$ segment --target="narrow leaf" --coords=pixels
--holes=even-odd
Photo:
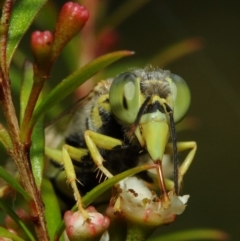
[[[149,61],[153,66],[165,66],[187,55],[200,50],[203,48],[203,44],[201,39],[196,37],[194,38],[186,39],[182,41],[176,43],[170,46],[164,50],[162,51]]]
[[[13,210],[1,199],[0,200],[0,208],[14,220],[22,229],[25,233],[29,239],[29,240],[34,241],[35,241],[34,237],[33,236],[26,226],[23,222]]]
[[[3,238],[8,238],[13,241],[26,241],[24,240],[18,236],[17,236],[11,232],[10,232],[4,228],[2,227],[0,227],[0,237]]]
[[[50,240],[53,240],[54,235],[55,231],[61,222],[61,212],[59,204],[57,197],[54,192],[54,190],[50,181],[48,180],[50,179],[43,179],[42,188],[42,195],[43,201],[45,204],[45,216],[47,224],[47,228],[49,232]]]
[[[62,100],[75,90],[78,87],[95,74],[102,69],[106,67],[112,63],[123,57],[128,56],[134,53],[130,51],[118,51],[100,57],[94,60],[80,69],[76,71],[65,79],[52,90],[41,103],[38,107],[34,112],[33,117],[31,121],[30,126],[34,126],[37,121],[43,114],[54,106],[54,105]]]
[[[29,98],[33,83],[33,65],[31,62],[27,61],[25,61],[23,68],[23,75],[21,84],[20,99],[20,121],[21,123],[25,112],[25,111]]]
[[[193,230],[187,230],[173,233],[169,234],[162,235],[154,238],[149,239],[149,241],[185,241],[204,240],[222,240],[220,241],[228,240],[228,235],[224,232],[219,230],[213,229],[195,229]]]
[[[106,17],[106,18],[103,24],[103,27],[107,28],[111,27],[113,29],[115,28],[125,21],[127,18],[131,16],[136,12],[142,7],[147,4],[150,0],[130,0],[123,2],[117,10],[113,12],[110,16]]]
[[[31,141],[32,143],[30,151],[30,159],[32,167],[33,174],[35,179],[35,181],[39,190],[41,186],[43,173],[44,161],[44,148],[45,144],[44,127],[43,118],[40,118],[40,119],[35,126],[31,137]]]
[[[82,199],[83,205],[86,207],[91,203],[99,196],[114,185],[115,184],[128,177],[145,170],[151,169],[155,167],[155,165],[143,165],[131,169],[117,175],[107,180],[100,184],[85,195]],[[59,238],[64,230],[64,223],[63,220],[61,224],[58,228],[55,234],[55,236],[54,240],[57,241],[59,240]],[[72,211],[76,211],[77,209],[76,205],[72,210]]]
[[[15,1],[12,12],[11,11],[11,16],[9,24],[9,28],[7,46],[7,51],[6,55],[7,61],[7,68],[9,68],[11,60],[16,49],[20,41],[24,34],[31,24],[35,17],[42,7],[47,1],[48,0],[26,0],[22,1]]]
[[[7,150],[12,149],[12,142],[10,136],[8,132],[2,124],[0,122],[0,141]]]
[[[144,165],[140,166],[130,169],[111,178],[110,178],[102,183],[100,184],[84,196],[82,201],[83,201],[84,206],[88,206],[91,203],[99,196],[104,192],[110,188],[114,185],[119,182],[125,178],[132,176],[142,171],[143,171],[154,168],[156,166],[152,164],[153,165]],[[75,209],[76,211],[76,206]]]
[[[32,199],[31,198],[29,195],[21,186],[12,175],[9,174],[4,168],[0,166],[0,177],[5,180],[8,184],[9,185],[14,189],[20,193],[24,198],[24,199],[28,201]]]

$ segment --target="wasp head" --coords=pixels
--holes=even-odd
[[[171,133],[175,135],[175,123],[181,120],[185,114],[190,104],[190,92],[185,82],[182,78],[167,71],[159,69],[138,69],[121,74],[114,79],[109,92],[109,98],[112,112],[121,124],[129,127],[132,134],[134,134],[141,146],[147,150],[151,159],[155,162],[161,162],[163,157],[168,140]],[[172,139],[176,139],[174,136]]]

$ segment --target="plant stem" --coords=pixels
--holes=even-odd
[[[1,69],[5,77],[8,76],[8,72],[6,58],[6,53],[7,39],[9,23],[10,15],[12,8],[13,4],[13,0],[6,0],[3,6],[2,12],[1,23],[2,28],[1,31],[0,53],[1,53],[0,57]]]
[[[29,128],[29,123],[30,121],[35,107],[40,94],[46,79],[48,78],[48,75],[44,73],[38,73],[38,70],[35,70],[34,79],[33,85],[32,88],[24,115],[21,127],[20,137],[20,141],[24,142],[30,142],[31,135],[32,133],[33,127]]]
[[[40,241],[48,241],[49,239],[46,227],[46,224],[44,216],[44,205],[41,198],[40,191],[37,187],[31,170],[31,166],[29,161],[29,157],[30,143],[24,143],[24,144],[20,142],[20,133],[19,126],[14,106],[12,100],[11,92],[10,87],[10,81],[4,78],[2,71],[0,74],[0,100],[4,114],[5,115],[9,130],[9,133],[13,144],[13,148],[7,152],[14,160],[18,169],[22,184],[24,188],[30,195],[33,199],[29,202],[29,206],[31,214],[37,235]]]

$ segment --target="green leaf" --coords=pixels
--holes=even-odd
[[[42,7],[47,1],[48,0],[22,0],[20,1],[15,1],[12,12],[11,11],[11,16],[9,24],[8,38],[7,45],[7,50],[6,54],[7,62],[7,68],[9,68],[11,60],[16,49],[21,39],[31,24],[35,17]]]
[[[1,199],[0,200],[0,208],[7,214],[20,226],[27,236],[31,241],[35,241],[35,239],[31,233],[23,222],[13,210]]]
[[[85,195],[82,200],[85,207],[89,205],[99,196],[104,192],[110,188],[114,185],[119,182],[125,178],[132,176],[142,171],[143,171],[154,168],[156,166],[152,165],[142,165],[128,170],[117,175],[107,180],[100,184],[92,190]],[[76,208],[72,210],[77,210],[77,207],[74,207]]]
[[[34,111],[30,126],[34,126],[37,121],[44,113],[50,109],[57,103],[61,101],[71,93],[88,79],[90,78],[99,71],[114,62],[123,57],[128,56],[134,53],[130,51],[118,51],[100,57],[92,61],[88,64],[73,73],[57,85],[44,99],[39,105],[35,111]]]
[[[21,186],[12,175],[9,174],[4,168],[0,166],[0,177],[5,180],[8,184],[9,185],[12,187],[21,194],[24,198],[24,199],[28,201],[32,199],[31,198],[29,195]]]
[[[20,99],[20,121],[21,123],[24,116],[25,110],[28,102],[32,87],[33,83],[33,65],[31,62],[27,61],[25,61],[23,68],[23,75],[21,84]]]
[[[44,161],[44,152],[45,142],[44,129],[44,125],[43,118],[40,118],[40,119],[35,126],[31,137],[31,141],[32,143],[30,151],[30,159],[32,167],[33,174],[35,179],[35,181],[39,190],[41,186],[43,173]]]
[[[83,206],[87,207],[90,204],[99,196],[114,185],[115,184],[128,177],[134,175],[139,172],[146,170],[151,169],[155,167],[154,165],[143,165],[131,169],[117,175],[107,180],[100,184],[89,192],[82,198]],[[58,239],[61,235],[64,230],[64,223],[63,220],[61,224],[58,228],[55,235],[55,239],[53,240],[57,241]],[[77,210],[77,206],[75,206],[72,210],[72,211],[76,211]]]
[[[0,141],[7,150],[12,149],[13,146],[12,141],[8,132],[2,124],[0,122]]]
[[[211,229],[195,229],[193,230],[189,230],[177,232],[169,234],[162,235],[154,238],[149,239],[149,241],[185,241],[204,240],[228,240],[228,235],[224,232],[219,230]]]
[[[45,215],[47,226],[47,228],[49,232],[50,240],[53,240],[54,235],[55,231],[61,222],[62,217],[61,216],[61,212],[58,200],[51,183],[49,180],[50,179],[43,179],[42,188],[42,195],[43,201],[45,204]]]
[[[142,7],[150,1],[151,0],[128,0],[121,4],[119,8],[111,14],[109,16],[105,17],[103,25],[104,28],[108,28],[110,27],[113,29],[120,25],[122,23],[129,17],[131,16],[136,12]]]
[[[200,50],[203,48],[202,40],[199,38],[195,38],[197,37],[193,38],[190,38],[173,44],[166,48],[155,56],[150,60],[147,60],[154,66],[165,66],[187,55]]]
[[[11,232],[10,232],[4,228],[2,227],[0,227],[0,237],[5,238],[9,238],[13,241],[26,241],[24,240],[18,236],[17,236]]]

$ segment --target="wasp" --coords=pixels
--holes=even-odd
[[[162,162],[164,154],[171,154],[173,158],[174,185],[175,193],[179,193],[179,185],[184,174],[193,160],[196,150],[196,142],[177,142],[176,137],[175,124],[183,118],[187,111],[190,103],[190,92],[186,83],[180,76],[173,74],[169,71],[150,67],[143,69],[133,69],[128,72],[121,73],[117,77],[101,81],[92,90],[80,103],[66,129],[65,136],[65,148],[70,157],[74,167],[71,171],[77,174],[72,178],[78,180],[80,184],[76,184],[74,179],[75,191],[79,189],[82,196],[99,184],[99,182],[105,179],[96,176],[96,169],[103,175],[108,178],[134,167],[150,161],[158,165],[157,173],[160,190],[163,196],[167,197],[167,192],[164,180],[165,179],[162,166]],[[58,181],[62,173],[60,170],[57,175],[52,179],[55,185],[58,194],[63,195],[66,191]],[[180,168],[178,168],[178,152],[183,150],[191,149]],[[138,175],[145,181],[151,183],[152,180],[146,171]]]

